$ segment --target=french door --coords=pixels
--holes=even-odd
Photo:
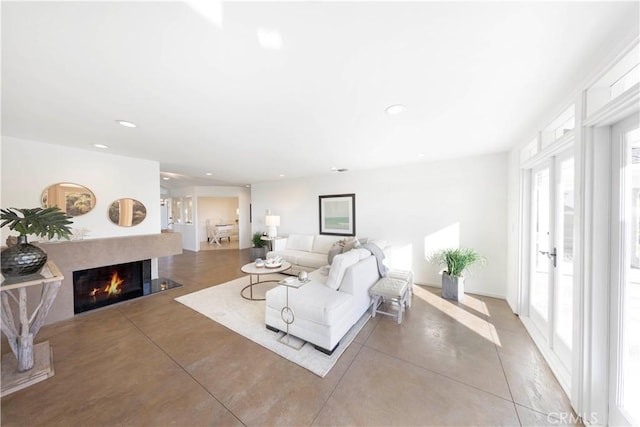
[[[609,425],[640,425],[640,181],[640,131],[638,118],[634,116],[617,124],[612,127],[612,204],[611,259],[610,346]]]
[[[531,171],[531,222],[530,239],[531,245],[530,274],[528,298],[528,316],[542,338],[545,349],[553,353],[562,364],[565,371],[570,375],[572,363],[573,322],[574,314],[573,304],[574,274],[573,264],[574,222],[574,159],[572,150],[549,159]]]

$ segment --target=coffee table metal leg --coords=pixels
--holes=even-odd
[[[242,288],[240,293],[243,298],[248,300],[255,301],[264,301],[266,298],[253,298],[253,287],[256,285],[268,283],[278,283],[280,280],[268,280],[260,281],[260,275],[256,274],[249,274],[250,278],[250,284]],[[246,289],[249,289],[249,296],[245,296],[244,291],[245,293]],[[273,274],[268,272],[264,274]]]

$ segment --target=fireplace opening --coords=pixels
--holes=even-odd
[[[73,272],[74,306],[74,313],[77,314],[145,295],[145,289],[151,288],[151,259],[115,265],[94,268]]]

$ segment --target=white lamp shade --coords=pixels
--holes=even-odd
[[[265,218],[265,223],[268,227],[268,237],[273,239],[277,237],[277,227],[280,226],[280,216],[268,215]]]
[[[279,216],[269,215],[265,217],[265,225],[271,227],[273,226],[276,227],[280,226],[280,218]]]

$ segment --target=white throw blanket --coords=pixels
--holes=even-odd
[[[363,243],[360,247],[367,250],[371,252],[372,255],[376,257],[378,268],[379,273],[381,277],[386,277],[388,274],[388,268],[383,262],[385,258],[385,255],[383,251],[380,247],[373,243]]]

